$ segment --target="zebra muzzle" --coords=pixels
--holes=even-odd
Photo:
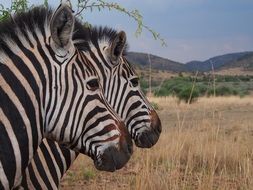
[[[98,158],[94,160],[95,167],[99,170],[113,172],[116,170],[120,169],[127,163],[131,156],[133,152],[133,144],[130,136],[126,128],[122,122],[118,124],[119,128],[120,128],[121,134],[118,145],[107,147],[103,152]]]
[[[135,140],[135,143],[137,147],[144,148],[150,148],[157,143],[158,140],[162,131],[162,127],[161,122],[157,114],[153,109],[150,114],[150,123],[151,121],[150,127],[145,130],[144,130],[139,134]]]

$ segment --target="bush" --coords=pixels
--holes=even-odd
[[[218,86],[216,89],[216,95],[219,96],[224,96],[235,95],[239,95],[239,91],[238,90],[233,88],[234,87],[224,86]]]
[[[183,100],[188,103],[188,99],[191,104],[193,102],[199,97],[202,96],[209,96],[213,95],[220,96],[230,96],[228,95],[244,96],[248,94],[253,88],[253,82],[251,82],[251,76],[216,76],[215,91],[213,85],[213,84],[208,81],[206,76],[206,78],[202,77],[198,77],[196,80],[191,77],[175,77],[168,80],[163,83],[161,87],[154,92],[155,96],[175,96],[179,98],[179,100]],[[189,99],[191,94],[191,90],[192,91],[192,97],[190,101]],[[195,85],[193,91],[192,88],[195,80]]]
[[[148,83],[145,79],[145,78],[141,76],[140,79],[140,87],[143,89],[145,89],[149,88],[149,84]]]
[[[194,88],[191,87],[193,86],[186,86],[185,88],[180,91],[181,92],[177,94],[179,95],[177,95],[180,101],[182,100],[186,102],[186,103],[190,102],[188,103],[194,103],[192,102],[196,101],[199,96],[199,92],[198,89]]]

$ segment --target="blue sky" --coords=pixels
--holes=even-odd
[[[177,61],[186,62],[193,60],[205,60],[213,56],[234,52],[247,51],[253,51],[253,0],[117,0],[112,1],[120,4],[128,9],[138,9],[144,17],[144,23],[155,30],[160,33],[167,43],[167,47],[161,47],[160,42],[154,40],[149,32],[144,31],[140,37],[135,38],[136,23],[128,17],[119,13],[112,11],[104,11],[100,12],[96,11],[90,12],[91,11],[84,12],[84,19],[94,25],[106,25],[114,28],[118,30],[122,30],[126,31],[131,51],[145,52],[157,55]],[[57,1],[49,0],[49,4],[54,7],[58,5]],[[33,4],[38,4],[44,0],[29,0]],[[6,1],[0,0],[4,5]],[[73,6],[76,3],[72,2]]]

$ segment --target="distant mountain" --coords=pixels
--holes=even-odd
[[[225,70],[223,69],[236,68],[241,68],[242,70],[253,71],[253,52],[252,52],[250,53],[249,53],[235,60],[233,60],[226,64],[221,67],[219,68],[223,70]]]
[[[152,64],[152,69],[163,70],[178,72],[185,71],[185,64],[173,61],[168,59],[153,55],[150,54],[150,60]],[[149,61],[148,54],[144,53],[130,52],[127,55],[127,59],[132,63],[142,68],[149,68]]]
[[[202,71],[211,71],[212,69],[216,70],[221,68],[221,67],[225,66],[230,63],[235,62],[240,59],[253,53],[251,52],[243,52],[239,53],[235,53],[227,54],[219,56],[214,57],[202,62],[200,61],[193,61],[186,63],[186,67],[188,71],[197,71],[195,70]]]
[[[219,70],[223,70],[229,68],[233,68],[238,67],[241,69],[248,70],[252,70],[253,72],[253,52],[242,52],[238,53],[234,53],[217,56],[216,56],[205,61],[192,61],[185,64],[150,54],[150,58],[152,65],[152,69],[169,71],[178,73],[179,72],[191,72],[198,71],[207,72],[212,71],[212,66],[215,71]],[[149,69],[149,65],[148,54],[144,53],[130,52],[127,55],[128,60],[133,64],[138,67],[145,69]]]

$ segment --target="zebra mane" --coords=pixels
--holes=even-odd
[[[14,42],[18,42],[18,32],[22,32],[23,33],[25,37],[27,37],[29,32],[33,34],[39,29],[44,35],[45,31],[45,23],[48,22],[52,15],[52,10],[44,7],[43,6],[39,6],[29,10],[27,12],[23,12],[17,13],[13,15],[9,18],[1,22],[0,23],[0,49],[3,49],[5,44],[6,40],[11,40]]]
[[[74,29],[74,33],[73,38],[75,46],[80,50],[87,51],[90,49],[89,44],[91,43],[96,46],[98,46],[98,42],[101,41],[107,41],[109,45],[112,43],[117,36],[118,32],[116,30],[106,26],[105,27],[101,26],[95,26],[87,27],[83,26],[80,22],[76,22],[75,25]],[[123,55],[126,55],[128,50],[129,46],[130,45],[126,44],[123,53]],[[76,44],[75,42],[76,40]]]
[[[16,14],[9,18],[4,21],[0,22],[0,50],[5,49],[7,40],[11,40],[14,42],[18,43],[18,31],[23,33],[26,38],[29,32],[33,34],[39,29],[43,35],[45,32],[45,24],[49,23],[52,16],[53,12],[51,8],[47,8],[43,6],[39,6],[31,9],[26,12],[21,12]],[[107,27],[86,27],[76,18],[75,23],[73,38],[74,43],[77,48],[84,51],[89,50],[89,43],[94,43],[92,44],[97,45],[100,40],[108,41],[110,45],[116,37],[118,33],[117,31],[111,28]],[[128,45],[126,45],[124,53],[126,53]]]

